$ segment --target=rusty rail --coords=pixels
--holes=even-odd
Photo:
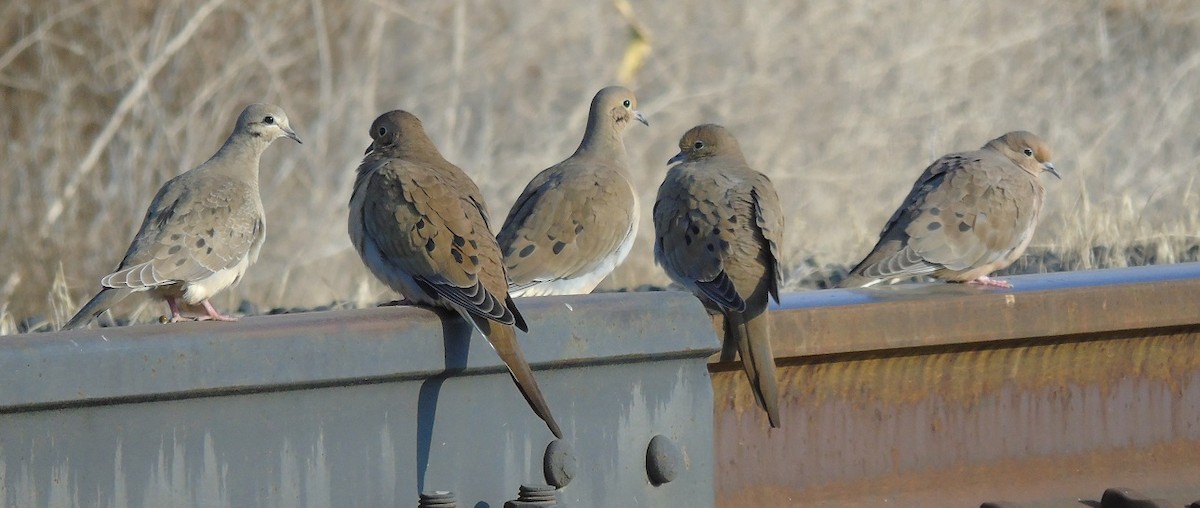
[[[981,506],[1182,506],[1200,499],[1200,263],[1165,266],[1011,277],[1013,291],[939,284],[860,290],[833,290],[787,295],[772,317],[782,394],[783,429],[770,431],[737,364],[712,359],[717,506]],[[1157,504],[1121,504],[1138,498],[1157,499]],[[1113,487],[1132,487],[1141,493],[1121,494]]]

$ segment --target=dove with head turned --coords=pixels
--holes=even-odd
[[[265,237],[265,222],[259,187],[259,163],[261,155],[276,138],[287,137],[300,142],[284,111],[278,105],[252,104],[242,111],[233,131],[216,154],[203,164],[173,178],[162,186],[151,203],[140,228],[117,269],[101,279],[102,289],[62,328],[71,329],[85,326],[95,317],[132,293],[145,292],[168,302],[172,322],[184,320],[178,302],[203,305],[207,315],[198,318],[222,321],[236,320],[216,311],[208,300],[214,295],[239,281],[249,265],[256,261]]]
[[[632,184],[622,134],[633,121],[649,124],[637,108],[637,97],[625,87],[612,86],[600,90],[592,100],[586,129],[578,149],[567,159],[539,173],[525,188],[512,207],[497,237],[510,276],[510,290],[513,296],[539,296],[589,293],[627,257],[636,236],[639,218],[637,193]]]
[[[1044,201],[1044,188],[1039,176],[1046,172],[1061,178],[1051,162],[1051,150],[1041,138],[1029,132],[1015,130],[992,140],[979,150],[942,156],[927,168],[885,226],[875,247],[849,274],[838,287],[865,287],[894,279],[925,275],[951,282],[965,282],[997,287],[1012,287],[1007,281],[989,278],[989,274],[1008,266],[1019,258],[1031,241]]]
[[[718,125],[704,124],[687,131],[679,142],[680,152],[668,162],[677,164],[669,170],[658,191],[653,213],[655,232],[654,254],[656,260],[673,280],[690,290],[711,310],[725,315],[725,344],[736,347],[758,403],[766,411],[771,427],[780,427],[779,396],[770,337],[770,322],[767,310],[770,297],[777,302],[782,273],[779,264],[784,222],[778,195],[769,179],[748,165],[736,140],[729,131]]]
[[[531,407],[557,438],[563,435],[516,340],[515,327],[527,332],[527,325],[508,293],[507,279],[498,244],[491,233],[485,204],[477,186],[463,171],[444,159],[427,135],[420,121],[408,112],[397,110],[380,115],[372,124],[370,134],[373,140],[359,167],[349,208],[348,229],[352,243],[366,266],[378,279],[416,304],[453,309],[484,335],[508,368],[515,383]]]

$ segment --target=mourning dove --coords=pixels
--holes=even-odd
[[[655,258],[672,279],[693,292],[709,309],[725,314],[725,344],[736,346],[756,398],[767,413],[771,427],[780,427],[778,393],[767,309],[770,296],[777,302],[782,276],[778,262],[783,230],[783,216],[777,193],[767,177],[749,167],[735,138],[722,126],[706,124],[688,130],[679,142],[680,152],[667,163],[680,163],[670,169],[659,189],[653,215],[655,230]]]
[[[636,238],[639,210],[637,194],[631,183],[626,153],[621,136],[632,120],[649,123],[637,109],[637,99],[630,90],[615,85],[600,90],[592,100],[586,130],[578,149],[567,159],[541,172],[528,184],[511,209],[497,238],[504,256],[510,279],[510,291],[514,297],[589,293],[626,258]]]
[[[445,160],[426,134],[420,121],[408,112],[397,110],[380,115],[372,124],[370,134],[373,139],[358,170],[350,205],[348,228],[350,237],[363,262],[377,278],[415,303],[454,310],[476,327],[489,341],[508,368],[515,383],[531,407],[557,438],[563,437],[517,341],[514,325],[527,332],[527,325],[508,293],[505,270],[496,239],[491,235],[485,203],[477,186],[462,170]]]
[[[170,309],[172,323],[183,320],[177,300],[181,299],[189,305],[202,304],[208,314],[198,319],[232,321],[237,319],[217,313],[207,299],[238,282],[250,264],[256,261],[265,237],[264,212],[259,190],[259,158],[273,140],[286,136],[300,143],[282,107],[266,104],[252,104],[242,111],[233,131],[216,154],[200,166],[176,176],[162,186],[150,205],[142,224],[116,271],[101,279],[102,289],[65,325],[64,330],[81,327],[132,293],[146,291],[166,301]]]
[[[997,287],[1012,287],[1007,281],[988,278],[988,274],[1008,266],[1019,258],[1030,242],[1044,201],[1044,188],[1039,177],[1045,171],[1061,179],[1050,160],[1052,151],[1043,140],[1029,132],[1015,131],[990,141],[978,151],[945,155],[927,168],[883,229],[880,239],[869,255],[854,268],[839,287],[867,287],[883,281],[920,275],[928,275],[951,282],[967,282]]]

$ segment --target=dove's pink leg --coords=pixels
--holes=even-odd
[[[166,300],[171,312],[171,317],[169,321],[171,323],[175,323],[183,321],[191,321],[191,319],[182,316],[177,302],[175,298],[167,295]]]
[[[202,321],[209,320],[218,321],[233,322],[238,320],[238,318],[220,314],[211,304],[206,298],[202,303],[207,313],[207,316],[200,316],[197,320]]]
[[[977,284],[988,287],[1007,288],[1012,288],[1012,285],[1006,281],[998,279],[992,279],[986,276],[981,276],[973,280],[967,282],[971,284]]]

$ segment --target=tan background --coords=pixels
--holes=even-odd
[[[722,122],[738,136],[751,164],[775,180],[787,212],[786,250],[794,286],[831,267],[846,267],[866,253],[880,227],[926,164],[945,152],[975,149],[1005,130],[1028,129],[1050,140],[1064,181],[1047,181],[1049,202],[1033,247],[1054,250],[1070,269],[1124,263],[1126,246],[1145,246],[1159,263],[1192,256],[1200,217],[1195,181],[1200,125],[1194,101],[1200,86],[1200,3],[1184,0],[959,2],[855,1],[633,2],[629,18],[613,2],[453,1],[47,1],[13,0],[0,5],[0,330],[11,334],[17,321],[34,314],[55,322],[69,316],[120,258],[155,191],[167,178],[201,163],[214,152],[244,104],[264,100],[284,105],[305,145],[279,141],[263,158],[262,184],[269,234],[260,259],[240,286],[213,300],[223,310],[247,298],[264,308],[392,298],[359,264],[345,233],[346,203],[371,120],[382,111],[401,107],[419,115],[446,156],[480,182],[497,228],[513,199],[533,174],[568,155],[581,138],[589,98],[601,87],[619,81],[623,61],[642,64],[626,84],[637,90],[652,127],[632,126],[626,136],[645,215],[635,252],[601,288],[666,282],[652,262],[648,217],[653,197],[680,134],[699,122]],[[648,37],[648,53],[635,35],[634,24]],[[155,304],[141,318],[164,312]]]

